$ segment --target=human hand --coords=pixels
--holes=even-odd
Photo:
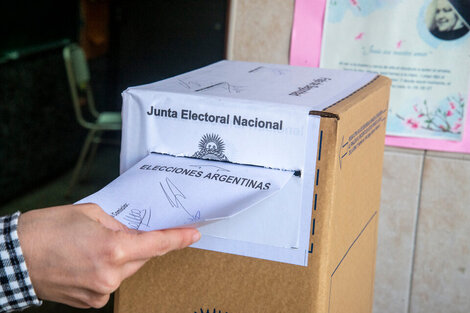
[[[172,250],[184,248],[200,239],[200,233],[194,229],[174,229],[146,232],[139,232],[131,230],[106,213],[97,204],[81,204],[54,207],[30,211],[20,215],[18,223],[18,235],[29,274],[38,298],[62,303],[79,308],[100,308],[108,302],[110,294],[116,290],[124,279],[132,275],[150,258],[162,255]]]

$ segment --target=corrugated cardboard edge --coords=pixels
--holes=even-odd
[[[338,120],[335,118],[322,118],[320,122],[320,139],[317,153],[316,170],[316,177],[312,210],[311,226],[310,253],[308,266],[312,275],[311,279],[317,282],[312,289],[312,296],[316,301],[312,302],[312,307],[309,312],[325,312],[327,301],[318,301],[321,299],[327,299],[329,291],[327,287],[329,283],[328,266],[329,235],[330,223],[332,222],[330,209],[333,205],[334,195],[334,188],[336,176],[329,173],[335,173],[336,136]]]
[[[316,301],[312,312],[330,312],[331,306],[331,288],[333,275],[351,249],[367,228],[371,228],[372,234],[371,245],[373,249],[368,261],[373,263],[369,270],[369,276],[373,278],[375,270],[375,250],[377,239],[378,210],[380,205],[380,189],[382,169],[383,149],[383,144],[385,137],[385,122],[381,128],[381,132],[377,134],[375,139],[382,142],[382,148],[375,152],[377,160],[376,165],[381,167],[375,169],[376,174],[375,181],[379,188],[372,211],[364,212],[365,223],[361,221],[363,226],[356,227],[357,235],[351,245],[343,249],[345,252],[339,264],[337,255],[333,255],[332,250],[336,248],[337,240],[331,240],[334,236],[333,227],[337,222],[334,216],[339,213],[331,210],[322,210],[322,208],[333,208],[340,210],[337,203],[340,196],[338,189],[338,183],[340,172],[338,158],[342,145],[338,143],[342,140],[340,121],[342,116],[349,114],[348,110],[363,111],[362,107],[375,105],[370,100],[376,98],[378,93],[387,95],[381,99],[388,98],[391,80],[383,76],[379,76],[367,85],[321,112],[310,112],[312,114],[321,116],[320,135],[327,144],[322,146],[320,139],[317,163],[317,174],[320,180],[315,190],[314,208],[312,212],[312,220],[315,233],[312,237],[313,247],[318,247],[317,251],[321,257],[317,260],[309,260],[309,267],[313,265],[318,266],[318,282],[313,291],[315,299],[323,299],[323,301]],[[372,311],[373,282],[369,286],[365,286],[363,291],[367,299],[362,306],[358,305],[363,310],[370,302],[370,309],[362,312]],[[386,110],[388,103],[376,103],[379,110]],[[357,312],[351,306],[348,312]],[[329,173],[328,178],[320,173]]]

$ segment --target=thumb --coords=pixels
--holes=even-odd
[[[145,260],[157,256],[163,255],[173,250],[181,249],[190,245],[200,239],[201,235],[197,229],[189,228],[177,228],[175,229],[170,229],[136,233],[138,234],[124,233],[120,233],[120,236],[124,237],[122,243],[126,251],[127,261]]]

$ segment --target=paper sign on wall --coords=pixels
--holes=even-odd
[[[462,152],[470,152],[470,122],[466,115],[469,106],[470,68],[470,8],[468,1],[452,0],[388,1],[370,0],[338,1],[334,0],[297,0],[294,21],[290,64],[315,66],[375,72],[388,76],[393,80],[387,128],[387,144],[414,148]],[[323,4],[326,9],[323,16],[319,13],[310,13],[300,12],[300,8],[312,6],[314,2]],[[310,60],[307,56],[305,41],[316,43],[315,52],[309,52]],[[323,28],[322,36],[317,35],[319,26]]]

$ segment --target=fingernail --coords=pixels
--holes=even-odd
[[[193,235],[192,240],[193,243],[198,242],[201,237],[201,236],[200,232],[196,230],[196,233]]]

